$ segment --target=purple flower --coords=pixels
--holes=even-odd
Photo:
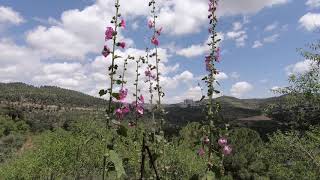
[[[141,105],[142,104],[143,105],[145,101],[144,102],[144,98],[143,95],[139,95],[141,96],[137,99],[139,99]]]
[[[215,60],[216,62],[220,62],[221,56],[220,57],[220,52],[221,50],[219,46],[216,51]]]
[[[228,142],[226,138],[222,137],[218,140],[218,144],[222,147],[226,146]]]
[[[203,136],[203,143],[205,144],[209,144],[210,140],[208,137],[209,136],[205,136],[204,138]]]
[[[228,145],[227,145],[223,147],[222,151],[224,155],[230,155],[232,151],[232,147]]]
[[[115,113],[118,119],[123,119],[124,115],[124,114],[121,108],[117,108],[119,109],[116,109]]]
[[[160,36],[163,29],[162,27],[160,28],[155,32],[159,35]]]
[[[156,46],[160,45],[159,44],[159,41],[154,35],[151,40],[151,43],[155,45]]]
[[[119,99],[118,100],[122,101],[120,102],[124,101],[125,97],[126,98],[128,91],[128,89],[122,89],[124,88],[120,89],[119,94]]]
[[[199,156],[204,156],[205,154],[205,150],[202,148],[200,148],[197,153],[198,153]]]
[[[140,115],[142,116],[144,114],[144,110],[143,106],[139,105],[136,107],[136,112]]]
[[[205,59],[206,57],[205,61],[206,69],[207,71],[211,71],[211,56],[206,56]]]
[[[126,47],[126,43],[124,42],[121,42],[117,43],[117,45],[118,46],[124,49]]]
[[[120,27],[126,28],[126,23],[124,19],[122,19],[120,23]]]
[[[148,22],[148,26],[150,29],[155,26],[154,25],[154,24],[152,20],[149,20]]]
[[[102,53],[103,56],[106,57],[111,53],[110,49],[105,45],[103,50]]]
[[[151,71],[150,70],[146,70],[145,72],[145,76],[150,77],[151,75]]]
[[[112,27],[107,27],[107,30],[105,32],[105,39],[106,41],[112,39],[113,37],[114,31]]]

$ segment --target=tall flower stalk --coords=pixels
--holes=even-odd
[[[121,88],[120,93],[114,93],[114,87],[115,81],[117,81],[117,84],[121,84],[118,82],[120,81],[115,80],[116,71],[118,67],[115,63],[116,58],[117,59],[121,57],[117,55],[116,56],[115,50],[116,52],[116,47],[125,48],[126,44],[125,42],[118,42],[117,40],[118,28],[123,27],[121,28],[125,28],[126,24],[124,20],[122,18],[120,21],[121,15],[119,12],[120,4],[119,5],[119,0],[115,0],[115,7],[116,9],[115,14],[112,19],[110,23],[114,25],[114,27],[107,27],[105,33],[105,40],[106,42],[110,40],[112,41],[112,49],[111,51],[107,44],[105,44],[102,53],[102,54],[106,59],[111,53],[111,64],[108,69],[108,74],[110,78],[110,85],[108,89],[106,90],[100,90],[99,94],[102,96],[108,94],[109,94],[109,100],[107,110],[106,109],[107,113],[106,130],[110,128],[110,120],[114,112],[113,112],[115,108],[113,106],[113,98],[121,99],[123,100],[127,94],[127,90],[122,89]],[[107,148],[107,144],[104,148],[103,162],[102,169],[102,179],[104,180],[105,178],[106,167],[107,159],[106,152]],[[117,109],[115,113],[120,119],[124,109],[128,110],[128,108],[120,108],[122,109]]]
[[[151,0],[148,5],[152,7],[151,13],[153,18],[149,19],[148,24],[149,28],[153,30],[153,34],[151,38],[151,42],[154,46],[155,52],[150,56],[153,57],[154,55],[156,62],[155,68],[156,70],[156,77],[155,82],[156,80],[156,85],[154,89],[157,91],[157,109],[163,116],[164,112],[161,102],[162,102],[161,99],[165,95],[160,85],[160,78],[161,72],[160,74],[159,66],[160,60],[158,52],[159,40],[159,36],[160,36],[162,31],[162,27],[158,28],[156,22],[157,17],[158,17],[156,13],[156,8],[155,4],[156,4],[155,0]],[[164,120],[162,116],[161,123],[160,127],[162,131],[162,127],[164,122]]]
[[[137,126],[139,117],[143,115],[144,113],[144,99],[143,95],[139,95],[139,94],[141,90],[139,88],[139,78],[141,74],[140,75],[139,68],[141,67],[140,63],[142,62],[143,64],[145,61],[144,57],[139,57],[136,61],[136,78],[134,83],[135,89],[135,93],[133,93],[134,98],[135,96],[135,100],[132,104],[135,110],[135,123],[131,122],[131,124],[135,124],[133,125]]]
[[[215,88],[216,79],[216,75],[220,74],[214,64],[220,61],[220,49],[217,44],[222,40],[217,37],[216,27],[218,22],[217,18],[216,13],[218,2],[218,0],[209,0],[209,13],[208,17],[210,26],[209,28],[209,32],[211,39],[208,45],[210,48],[210,53],[205,58],[205,62],[206,70],[209,74],[203,78],[203,79],[207,85],[208,90],[207,93],[208,98],[207,109],[207,120],[209,124],[209,129],[208,136],[204,136],[202,142],[202,147],[199,151],[198,154],[202,156],[205,154],[204,145],[206,145],[209,147],[208,158],[208,170],[210,170],[215,166],[220,169],[220,175],[224,174],[223,162],[224,156],[229,155],[232,150],[231,146],[227,143],[227,139],[221,135],[222,130],[218,128],[217,124],[218,122],[217,115],[220,108],[219,104],[214,105],[213,100],[213,95],[221,93]],[[211,157],[213,153],[218,153],[218,155],[221,156],[221,161],[219,165],[211,161],[213,161]],[[218,142],[218,146],[214,145],[216,138],[219,138]],[[215,150],[215,147],[220,147],[220,149],[218,150]],[[225,133],[229,130],[226,128]],[[219,150],[222,152],[219,154]]]
[[[102,90],[98,93],[102,96],[106,94],[109,94],[109,99],[107,111],[107,117],[106,128],[108,128],[110,124],[110,120],[114,109],[112,105],[113,99],[114,97],[118,97],[119,93],[114,93],[114,87],[115,81],[114,76],[116,75],[117,65],[115,64],[115,60],[121,57],[117,55],[116,56],[115,50],[116,52],[116,47],[125,48],[126,45],[125,42],[117,42],[117,38],[118,30],[119,27],[125,28],[126,24],[124,20],[122,18],[120,21],[121,15],[119,12],[120,4],[119,5],[119,0],[115,0],[115,4],[116,12],[111,21],[112,24],[114,24],[114,27],[107,27],[105,34],[105,41],[108,42],[106,41],[112,40],[112,51],[106,44],[103,49],[102,54],[102,55],[107,58],[111,53],[111,64],[108,69],[109,71],[110,83],[110,87],[106,90]]]
[[[156,77],[153,73],[154,68],[155,70],[155,66],[150,63],[152,62],[149,62],[149,50],[147,47],[146,52],[146,58],[147,68],[145,72],[145,75],[147,79],[147,80],[144,82],[149,83],[149,89],[150,99],[149,101],[151,109],[152,117],[152,121],[154,124],[155,120],[154,114],[153,99],[154,95],[153,94],[153,83],[155,82],[153,82],[156,78]]]

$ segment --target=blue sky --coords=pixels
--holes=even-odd
[[[100,54],[103,45],[104,31],[114,12],[113,6],[114,0],[51,0],[1,0],[0,5],[0,82],[11,82],[20,81],[38,86],[43,85],[53,85],[76,90],[96,96],[100,88],[105,88],[108,80],[105,70],[111,59],[104,59]],[[319,34],[317,30],[320,26],[320,0],[259,0],[223,0],[219,6],[219,18],[218,31],[221,38],[222,60],[218,67],[222,73],[218,77],[223,95],[229,95],[241,98],[260,98],[273,96],[269,89],[286,86],[288,74],[305,72],[309,66],[309,61],[300,56],[296,49],[305,47],[305,45],[319,39]],[[205,73],[204,58],[207,52],[206,42],[208,38],[207,26],[207,0],[158,0],[159,25],[165,29],[160,38],[161,69],[163,73],[161,82],[167,94],[165,101],[169,103],[179,102],[186,98],[199,99],[201,95],[200,88],[196,86]],[[120,10],[127,22],[128,27],[120,32],[120,39],[126,42],[129,46],[125,49],[117,52],[121,55],[131,54],[136,56],[143,55],[145,47],[150,45],[149,40],[151,33],[146,26],[147,19],[150,15],[148,5],[142,0],[122,0]],[[132,76],[134,72],[132,61],[129,65],[128,78],[128,85],[129,90],[133,87]],[[142,81],[140,85],[141,91],[147,91],[146,87]]]

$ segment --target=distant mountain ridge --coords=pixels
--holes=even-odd
[[[28,102],[32,103],[50,105],[54,105],[85,107],[89,107],[104,106],[108,103],[106,100],[88,95],[77,91],[71,90],[66,89],[54,86],[43,86],[37,87],[19,82],[14,83],[0,83],[0,101],[19,102]],[[234,97],[226,96],[215,98],[214,101],[219,102],[224,109],[228,109],[230,108],[237,109],[260,110],[268,104],[278,101],[282,97],[276,97],[261,99],[239,99]],[[207,99],[202,101],[201,104],[206,104]]]
[[[77,91],[65,89],[59,87],[51,86],[45,86],[37,87],[30,85],[24,83],[18,82],[16,83],[0,83],[0,101],[19,102],[28,102],[37,104],[52,105],[57,105],[75,107],[88,107],[105,106],[107,101],[103,99],[94,97]]]

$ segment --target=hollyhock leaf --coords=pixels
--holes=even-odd
[[[112,96],[117,99],[119,99],[119,93],[112,93]]]
[[[200,100],[200,102],[204,100],[205,98],[205,96],[202,96]]]
[[[102,88],[99,92],[100,97],[105,96],[103,95],[107,94],[108,91],[103,89]]]
[[[126,126],[120,125],[117,130],[117,134],[124,137],[127,137],[128,135],[127,131],[129,130],[125,127]]]
[[[122,84],[122,80],[117,80],[116,83],[117,84],[119,85]]]

